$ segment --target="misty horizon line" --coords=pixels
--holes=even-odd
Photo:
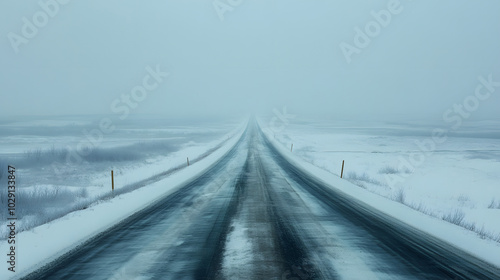
[[[333,114],[318,113],[320,114],[308,113],[292,112],[297,119],[302,120],[333,121],[349,122],[349,121],[372,122],[420,122],[431,123],[440,122],[447,123],[444,118],[435,118],[431,117],[425,118],[416,118],[413,116],[404,117],[399,114],[389,114],[375,118],[364,115],[358,117],[354,116],[340,116]],[[242,113],[238,114],[232,113],[216,113],[194,114],[188,114],[148,113],[132,113],[126,118],[141,118],[152,119],[159,118],[182,119],[224,119],[237,118],[242,120],[247,119],[253,116],[264,118],[271,117],[275,114],[272,110],[267,112],[253,113]],[[86,118],[91,119],[104,117],[114,119],[120,122],[126,122],[126,120],[121,120],[117,114],[109,113],[105,114],[95,113],[59,114],[61,113],[51,114],[21,114],[17,115],[0,113],[0,119],[5,121],[10,120],[34,119],[38,118],[42,119],[79,118]],[[477,117],[470,119],[465,119],[463,123],[470,122],[500,121],[500,118],[493,118]]]

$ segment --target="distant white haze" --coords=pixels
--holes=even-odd
[[[274,108],[281,110],[285,105],[289,112],[299,116],[315,116],[334,119],[385,120],[443,120],[443,116],[476,120],[500,119],[500,15],[500,0],[465,1],[448,0],[396,1],[285,0],[145,1],[115,0],[99,1],[42,0],[38,1],[0,1],[0,116],[91,114],[114,114],[118,117],[125,117],[129,114],[153,114],[197,117],[259,113],[271,114]]]

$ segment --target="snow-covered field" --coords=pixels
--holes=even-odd
[[[188,168],[181,168],[174,173],[161,178],[157,181],[150,182],[141,188],[137,188],[133,191],[127,192],[113,198],[96,201],[87,208],[69,213],[63,217],[17,234],[18,245],[16,254],[21,261],[17,264],[15,275],[7,270],[7,263],[3,264],[0,273],[0,279],[17,279],[38,268],[52,261],[78,246],[83,242],[114,225],[147,206],[173,193],[194,177],[200,176],[230,150],[239,140],[246,125],[236,123],[224,125],[220,123],[213,125],[220,128],[221,136],[228,128],[230,132],[222,137],[213,135],[219,140],[198,144],[192,151],[205,152],[214,145],[218,148],[202,158]],[[138,168],[136,172],[137,180],[144,179],[142,171],[146,168]],[[7,252],[9,245],[5,242],[0,242],[0,250]],[[190,125],[191,129],[196,129],[195,125]],[[220,145],[221,140],[229,139]],[[190,151],[186,148],[178,151]],[[185,218],[179,220],[185,222]]]
[[[447,133],[447,138],[441,144],[431,140],[432,131],[439,126],[422,123],[366,123],[308,120],[292,120],[289,124],[278,127],[265,120],[261,122],[270,136],[289,150],[293,143],[293,154],[303,160],[329,172],[340,176],[343,159],[345,161],[343,177],[358,186],[381,196],[401,203],[429,215],[458,225],[474,232],[481,238],[490,239],[500,242],[500,173],[500,122],[491,121],[471,122],[463,125],[459,130]]]
[[[225,142],[242,128],[236,120],[231,121],[209,120],[202,121],[162,119],[153,117],[131,118],[115,126],[112,132],[100,130],[100,121],[106,117],[94,116],[92,117],[47,117],[43,118],[27,117],[21,119],[0,121],[0,180],[6,181],[7,165],[16,166],[17,226],[18,232],[28,230],[77,210],[85,209],[95,202],[111,197],[111,170],[114,171],[115,195],[125,193],[141,187],[146,179],[153,178],[159,179],[187,165],[187,157],[192,164],[220,148]],[[7,211],[0,211],[0,239],[7,239]],[[0,208],[7,209],[6,192],[0,192]]]
[[[18,237],[22,241],[19,254],[23,259],[19,276],[54,259],[81,242],[121,220],[158,198],[173,192],[191,177],[200,174],[216,161],[237,142],[244,126],[237,122],[183,122],[176,120],[174,125],[167,120],[135,119],[117,128],[115,132],[104,135],[99,144],[79,162],[68,161],[67,156],[85,135],[82,130],[91,130],[96,122],[77,120],[72,121],[52,119],[45,121],[24,120],[20,122],[4,121],[0,123],[0,156],[4,178],[7,164],[16,166],[19,201],[17,207],[19,220],[17,224],[23,230]],[[306,170],[352,196],[384,212],[451,243],[497,266],[500,247],[500,135],[499,123],[489,122],[474,123],[464,127],[460,132],[450,133],[445,141],[432,147],[427,140],[434,127],[421,124],[398,124],[301,121],[296,120],[278,130],[261,120],[265,132],[297,166],[306,164]],[[224,254],[241,257],[240,262],[247,262],[251,252],[246,242],[248,231],[239,224],[234,224],[234,229],[228,237],[229,248]],[[124,194],[110,200],[110,169],[115,171],[115,194]],[[2,239],[6,234],[5,229],[6,213],[1,213]],[[345,160],[344,180],[339,179],[342,160]],[[185,169],[187,155],[194,164],[190,169]],[[1,197],[2,207],[6,209],[5,197]],[[6,251],[7,242],[3,242],[0,249]],[[56,221],[47,222],[62,217]]]

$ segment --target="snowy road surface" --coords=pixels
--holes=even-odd
[[[251,122],[239,143],[210,170],[163,200],[139,212],[27,277],[31,279],[265,279],[499,279],[500,271],[433,237],[429,236],[366,205],[351,199],[320,182],[284,159],[263,136],[256,124]]]

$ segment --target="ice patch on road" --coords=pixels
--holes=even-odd
[[[254,257],[252,245],[247,233],[248,229],[241,220],[234,220],[231,225],[232,231],[228,234],[225,246],[222,268],[225,279],[250,279],[251,275],[243,272],[247,271],[251,271],[251,265],[253,262]]]

